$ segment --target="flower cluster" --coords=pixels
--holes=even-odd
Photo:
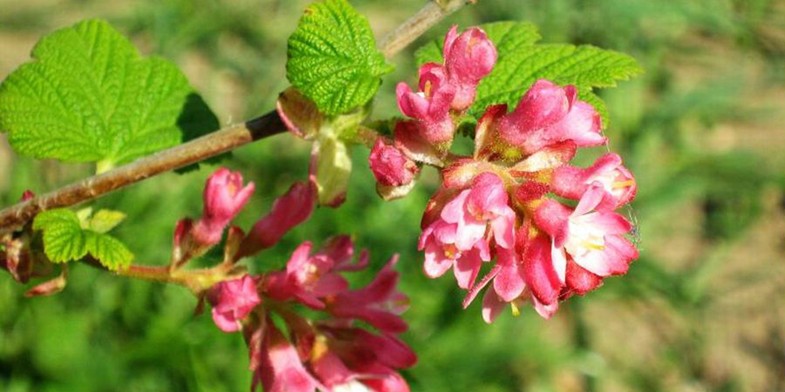
[[[419,164],[429,164],[441,168],[442,184],[430,200],[423,217],[419,248],[425,252],[424,272],[431,277],[441,276],[452,268],[458,285],[467,291],[465,307],[487,286],[483,299],[483,318],[490,323],[508,303],[515,309],[522,303],[530,301],[541,316],[548,318],[557,310],[559,302],[574,294],[581,295],[599,286],[605,277],[625,273],[639,252],[627,237],[633,226],[615,210],[633,200],[636,190],[635,180],[618,155],[608,152],[587,169],[569,165],[578,148],[604,145],[608,140],[601,134],[601,118],[592,106],[578,98],[575,86],[562,87],[546,80],[537,80],[511,112],[506,105],[490,105],[479,120],[475,132],[475,146],[472,156],[455,156],[449,152],[456,129],[455,122],[473,102],[477,84],[491,71],[496,59],[496,51],[482,30],[473,27],[458,36],[454,27],[444,41],[444,64],[424,64],[420,70],[419,91],[414,92],[403,82],[397,88],[398,103],[402,113],[412,118],[396,124],[394,139],[376,143],[369,160],[382,194],[392,186],[410,188]],[[478,281],[481,270],[488,271]]]
[[[318,251],[314,252],[311,242],[304,242],[293,253],[285,269],[251,276],[237,262],[277,243],[286,232],[309,217],[316,203],[315,185],[309,181],[294,184],[285,195],[276,200],[268,214],[259,219],[246,236],[240,228],[230,226],[225,246],[223,263],[206,271],[192,289],[210,304],[213,321],[224,332],[242,332],[250,350],[251,368],[254,374],[252,390],[261,384],[265,391],[300,392],[319,390],[328,391],[352,390],[409,391],[408,386],[397,370],[413,366],[417,356],[397,337],[409,327],[399,315],[408,307],[408,298],[397,290],[398,274],[393,268],[398,259],[394,255],[367,286],[352,290],[343,273],[366,270],[370,256],[364,251],[356,258],[353,242],[346,236],[333,237]],[[204,213],[195,223],[189,219],[180,220],[175,231],[175,245],[170,270],[174,275],[189,261],[220,242],[228,225],[246,204],[254,188],[253,183],[243,186],[242,175],[220,168],[208,179],[204,194]],[[303,306],[313,309],[307,317],[297,311]]]
[[[261,383],[265,391],[313,391],[317,389],[330,391],[351,390],[408,391],[408,386],[396,369],[411,367],[416,361],[416,355],[396,336],[407,329],[407,325],[398,315],[407,308],[408,299],[396,289],[398,274],[392,269],[398,258],[394,256],[365,288],[351,290],[343,272],[363,270],[368,264],[368,253],[363,251],[354,263],[354,246],[347,236],[332,238],[319,252],[312,253],[312,243],[305,242],[294,251],[284,270],[253,277],[246,275],[216,284],[209,292],[208,299],[213,306],[212,313],[216,325],[225,332],[243,331],[251,352],[251,367],[254,372],[254,388]],[[295,312],[295,305],[303,305],[322,313],[324,317],[318,320],[311,320]],[[281,323],[273,323],[273,313],[282,321],[288,333],[282,332]],[[358,321],[375,327],[376,333],[360,327]]]

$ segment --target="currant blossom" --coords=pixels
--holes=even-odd
[[[465,110],[474,104],[477,86],[491,71],[497,59],[496,48],[481,29],[469,29],[460,35],[453,27],[444,39],[444,64],[427,63],[420,70],[419,92],[412,92],[404,83],[397,86],[398,103],[403,114],[412,118],[396,123],[392,145],[408,159],[387,160],[391,167],[379,168],[378,152],[386,145],[378,144],[371,162],[380,187],[384,173],[404,174],[409,162],[435,166],[440,170],[442,182],[423,212],[418,248],[424,252],[424,273],[430,277],[439,277],[452,268],[459,287],[468,291],[462,305],[467,306],[483,291],[483,319],[492,322],[504,307],[511,305],[516,313],[518,306],[528,303],[543,317],[549,318],[557,311],[560,301],[574,294],[581,295],[597,287],[606,276],[625,273],[638,250],[624,237],[632,228],[615,210],[634,199],[637,186],[631,172],[623,166],[617,154],[607,153],[586,169],[570,165],[579,148],[606,145],[599,113],[589,103],[579,100],[576,86],[559,86],[548,80],[537,80],[523,95],[512,112],[505,104],[490,105],[478,120],[474,135],[474,150],[470,157],[449,152],[454,132]],[[563,205],[553,197],[580,200],[575,210]],[[486,274],[479,278],[484,263],[489,263]]]
[[[632,229],[631,224],[618,213],[596,209],[606,195],[602,186],[592,186],[584,193],[574,211],[553,200],[546,201],[538,208],[535,218],[541,228],[553,237],[552,252],[553,264],[560,280],[565,283],[568,261],[574,261],[579,268],[601,277],[626,273],[630,262],[638,256],[638,251],[631,242],[623,236]],[[586,291],[584,287],[579,291]]]
[[[242,175],[238,172],[232,172],[225,168],[220,168],[210,176],[206,184],[203,195],[204,203],[204,208],[202,216],[194,225],[191,233],[196,243],[210,246],[219,242],[226,226],[239,212],[245,205],[256,188],[252,182],[244,187]]]
[[[399,186],[406,185],[412,182],[419,169],[414,161],[405,156],[401,150],[384,142],[383,138],[378,138],[371,151],[369,158],[370,167],[374,176],[379,184],[390,186]]]
[[[508,197],[501,179],[492,173],[482,173],[475,178],[471,187],[462,191],[454,198],[445,204],[438,218],[424,229],[419,242],[419,250],[425,250],[425,272],[432,277],[440,276],[453,266],[455,275],[461,288],[467,289],[472,286],[483,261],[489,261],[491,257],[491,239],[496,247],[510,249],[514,245],[513,234],[516,213],[508,206]]]
[[[294,251],[288,263],[285,271],[269,273],[264,282],[266,295],[281,301],[295,299],[304,304],[315,309],[321,309],[326,306],[320,298],[339,294],[348,287],[348,282],[334,270],[335,260],[326,254],[320,254],[309,256],[313,245],[309,242],[305,242]]]
[[[220,282],[211,288],[207,296],[209,301],[213,305],[212,312],[212,317],[218,328],[225,332],[236,332],[242,328],[241,322],[261,301],[256,288],[256,279],[245,275],[239,278]]]
[[[453,26],[445,37],[443,53],[449,84],[455,88],[455,95],[451,105],[452,109],[460,112],[469,108],[474,101],[477,87],[481,79],[490,73],[497,60],[497,52],[494,45],[488,38],[484,31],[478,28],[471,28],[460,34],[457,33],[457,26]]]
[[[547,146],[568,140],[573,141],[578,147],[595,146],[605,144],[606,138],[600,134],[601,124],[599,115],[593,107],[585,102],[577,99],[577,90],[574,86],[560,87],[547,80],[537,80],[523,97],[513,112],[504,115],[496,120],[499,134],[501,140],[520,149],[524,155],[529,155]]]
[[[601,157],[591,166],[585,169],[567,165],[559,167],[554,171],[552,183],[553,192],[560,196],[576,200],[580,199],[590,186],[599,185],[604,192],[603,198],[596,209],[612,210],[631,201],[635,196],[637,188],[635,181],[630,171],[622,165],[622,159],[618,154],[608,153]]]
[[[408,328],[406,323],[399,315],[408,308],[409,299],[396,289],[399,275],[393,268],[398,260],[398,256],[394,255],[377,275],[372,282],[362,289],[341,291],[329,300],[327,311],[336,317],[362,320],[385,332],[394,333],[405,332]]]
[[[418,120],[419,130],[424,138],[431,144],[437,145],[451,142],[455,130],[450,114],[450,106],[455,94],[455,87],[448,83],[448,76],[444,67],[434,63],[429,63],[421,66],[419,80],[419,92],[413,92],[408,85],[402,82],[396,86],[396,95],[399,108],[403,114]]]
[[[318,326],[319,332],[312,353],[313,370],[321,382],[332,391],[383,391],[398,392],[409,391],[408,385],[394,369],[412,367],[416,362],[416,357],[409,347],[395,337],[386,334],[376,335],[360,328],[335,325],[323,325]]]
[[[254,371],[254,379],[251,390],[255,390],[257,385],[261,384],[266,392],[314,392],[317,388],[325,390],[315,377],[310,374],[303,364],[296,348],[286,339],[278,328],[273,324],[272,320],[267,319],[260,330],[262,337],[254,337],[250,341],[259,340],[258,347],[254,348],[255,344],[248,344],[252,346],[251,355],[251,366]]]
[[[399,315],[408,306],[408,299],[396,289],[399,274],[393,270],[398,256],[392,257],[385,267],[381,269],[375,279],[362,289],[350,290],[347,281],[340,273],[360,270],[368,266],[368,252],[362,251],[356,263],[354,249],[351,239],[345,235],[331,238],[318,252],[311,253],[312,245],[307,242],[298,247],[287,264],[286,270],[268,273],[259,285],[261,295],[270,300],[270,305],[253,313],[243,331],[251,353],[251,368],[254,373],[254,387],[260,383],[267,391],[375,391],[409,392],[408,386],[397,370],[415,365],[416,357],[412,350],[396,336],[408,328]],[[301,315],[293,305],[303,304],[324,315],[313,321]],[[276,312],[279,322],[274,324],[265,312]],[[374,330],[363,329],[357,322],[370,324]]]

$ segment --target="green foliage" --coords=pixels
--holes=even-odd
[[[91,217],[80,219],[80,215],[68,209],[53,209],[38,214],[34,221],[33,228],[43,232],[44,251],[47,257],[54,263],[63,263],[81,259],[89,254],[110,270],[116,270],[130,265],[133,255],[122,242],[104,233],[118,224],[124,217],[122,213],[104,210],[99,211]]]
[[[10,143],[17,152],[37,158],[52,158],[70,162],[98,162],[99,171],[113,166],[179,143],[183,137],[204,131],[204,125],[218,124],[214,116],[189,85],[182,73],[172,64],[160,58],[141,58],[129,41],[104,21],[90,20],[54,32],[42,38],[32,52],[33,61],[23,65],[9,76],[0,87],[0,130],[8,132]],[[195,127],[188,117],[199,117],[203,121]]]
[[[492,72],[478,86],[476,100],[469,113],[479,117],[487,106],[494,104],[506,104],[511,107],[517,104],[523,94],[536,80],[544,78],[561,85],[573,84],[578,88],[581,98],[596,107],[600,113],[604,124],[608,124],[608,117],[604,102],[591,91],[595,87],[614,87],[617,80],[626,80],[642,71],[633,57],[628,55],[587,45],[578,46],[563,44],[536,44],[540,37],[535,26],[529,23],[499,22],[481,25],[496,46],[499,56]],[[417,52],[417,60],[419,64],[443,61],[441,43],[431,42]]]
[[[315,103],[322,112],[329,115],[344,113],[365,104],[373,98],[381,82],[380,77],[393,69],[385,61],[383,55],[376,49],[373,35],[367,20],[353,9],[345,0],[326,0],[311,5],[306,11],[288,42],[287,77],[292,84]]]

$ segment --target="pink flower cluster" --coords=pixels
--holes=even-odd
[[[399,315],[408,307],[408,298],[397,290],[399,275],[393,268],[398,259],[394,255],[369,284],[359,289],[352,289],[343,273],[365,270],[370,262],[365,250],[355,259],[354,245],[348,236],[334,237],[315,253],[311,242],[304,242],[293,253],[285,269],[251,277],[237,261],[276,244],[285,233],[309,217],[316,203],[316,190],[313,182],[294,183],[285,195],[275,201],[269,213],[257,221],[247,236],[237,227],[229,227],[222,264],[206,271],[216,272],[207,279],[221,280],[201,293],[210,305],[213,322],[224,332],[242,331],[249,346],[254,389],[261,384],[265,391],[297,392],[314,391],[368,390],[397,392],[410,390],[397,370],[413,366],[417,356],[397,337],[409,327]],[[242,175],[220,168],[208,179],[204,194],[205,205],[202,217],[197,220],[182,219],[175,230],[175,248],[170,268],[173,272],[221,241],[228,225],[246,204],[254,188],[253,184],[243,185]],[[303,305],[321,315],[314,318],[312,311],[307,317],[298,313]],[[362,326],[372,326],[373,333]]]
[[[320,390],[329,391],[349,390],[408,391],[408,385],[396,370],[413,366],[417,356],[396,336],[407,330],[407,325],[398,315],[408,307],[408,298],[397,290],[398,273],[392,269],[398,258],[394,256],[365,288],[352,290],[342,273],[363,270],[368,266],[368,253],[363,251],[354,263],[354,246],[347,236],[332,238],[319,252],[312,253],[312,244],[306,241],[296,249],[284,270],[253,277],[247,275],[214,285],[207,297],[213,306],[212,313],[216,325],[225,332],[243,331],[251,352],[251,368],[254,372],[254,388],[261,383],[265,391],[295,392]],[[320,320],[309,320],[294,311],[296,305],[304,305],[323,314]],[[272,313],[282,320],[288,332],[284,334],[280,323],[274,323]],[[376,333],[360,327],[358,321],[375,327]]]
[[[496,60],[496,50],[481,29],[472,28],[458,36],[454,27],[447,36],[444,47],[444,64],[425,64],[420,70],[419,91],[414,92],[403,83],[398,86],[398,101],[401,112],[412,119],[397,123],[393,140],[377,144],[370,156],[370,166],[381,186],[411,186],[418,163],[441,167],[442,184],[430,200],[423,217],[419,248],[425,252],[425,274],[437,278],[452,269],[459,287],[468,291],[463,306],[467,306],[487,286],[483,299],[483,318],[491,323],[506,305],[530,302],[542,317],[549,317],[557,310],[559,302],[574,294],[582,295],[602,284],[603,278],[626,273],[629,263],[638,256],[638,251],[627,237],[633,226],[616,210],[634,199],[636,191],[635,179],[616,153],[606,153],[587,169],[569,165],[578,148],[604,145],[600,117],[591,105],[578,99],[575,86],[562,87],[546,80],[537,80],[511,112],[506,105],[490,105],[479,120],[475,132],[475,147],[472,156],[456,156],[449,153],[456,127],[454,122],[473,102],[477,85],[491,70]]]

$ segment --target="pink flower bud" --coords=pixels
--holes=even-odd
[[[452,140],[455,129],[450,114],[450,106],[455,94],[455,88],[448,83],[444,67],[431,63],[422,66],[420,70],[420,80],[419,84],[420,92],[414,92],[404,83],[399,83],[396,89],[397,102],[402,113],[419,121],[422,125],[422,137],[432,144],[439,144],[448,143]]]
[[[261,301],[256,288],[256,279],[246,275],[241,278],[220,282],[213,286],[208,294],[208,299],[212,306],[212,316],[214,321],[218,328],[225,332],[234,332],[240,330],[242,326],[241,322]]]
[[[400,186],[410,184],[419,170],[414,161],[405,156],[402,151],[394,146],[387,145],[382,138],[378,138],[370,153],[369,160],[370,167],[376,179],[380,184],[388,186]]]
[[[446,37],[444,44],[444,57],[449,81],[454,87],[456,91],[455,96],[451,104],[452,109],[459,111],[467,110],[474,101],[477,86],[482,78],[490,73],[497,60],[497,50],[484,31],[478,28],[471,28],[458,35],[456,26],[452,26]]]
[[[208,245],[213,245],[219,242],[226,226],[239,212],[245,205],[254,191],[254,184],[250,183],[242,188],[243,182],[242,175],[238,172],[232,172],[225,168],[220,168],[210,176],[205,187],[203,196],[204,202],[204,208],[202,216],[194,226],[193,236],[197,243]]]
[[[313,211],[316,199],[316,193],[315,186],[309,182],[299,182],[292,185],[285,195],[277,199],[273,204],[270,213],[257,222],[241,245],[237,257],[247,256],[274,245],[290,230],[307,219]]]
[[[27,201],[32,199],[35,197],[35,193],[31,190],[28,189],[23,192],[21,199],[21,201]]]
[[[565,141],[571,141],[580,147],[602,145],[607,139],[600,134],[601,125],[599,115],[593,107],[585,102],[577,100],[577,91],[574,86],[560,87],[546,80],[538,80],[523,97],[514,111],[500,118],[497,125],[500,137],[506,142],[519,148],[528,155],[550,145]]]

